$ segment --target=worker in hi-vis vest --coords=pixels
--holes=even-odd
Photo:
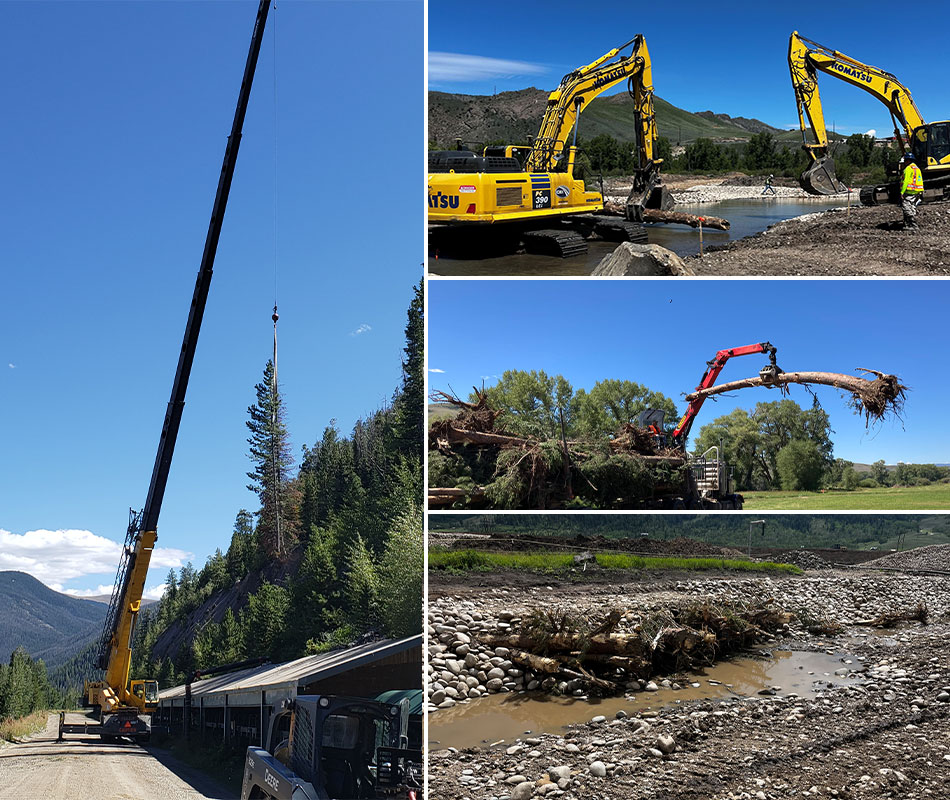
[[[904,230],[918,230],[917,217],[917,208],[921,201],[924,189],[922,174],[911,154],[905,154],[902,158],[900,164],[902,169],[901,196],[901,205],[903,214]]]

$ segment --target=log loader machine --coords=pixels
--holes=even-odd
[[[94,708],[100,719],[100,735],[105,741],[125,736],[147,742],[151,728],[151,715],[158,703],[158,683],[153,680],[129,680],[135,623],[141,606],[146,576],[157,537],[157,525],[183,411],[186,391],[212,276],[214,260],[239,148],[244,120],[270,2],[260,1],[235,113],[222,167],[170,398],[166,411],[146,500],[141,512],[131,512],[114,588],[99,646],[97,666],[104,671],[103,679],[85,682],[83,703]]]
[[[279,800],[344,800],[401,796],[410,800],[421,797],[423,758],[421,749],[410,749],[408,733],[409,702],[406,698],[395,704],[354,697],[307,695],[281,701],[272,708],[265,748],[248,747],[240,800],[268,798]]]
[[[550,94],[538,135],[530,146],[486,147],[481,156],[467,150],[430,151],[428,161],[428,216],[431,244],[442,243],[469,230],[469,242],[485,238],[486,227],[522,240],[527,251],[566,257],[586,252],[586,237],[595,234],[612,241],[647,241],[642,221],[645,207],[667,210],[673,206],[673,198],[660,180],[660,160],[655,152],[657,138],[651,61],[644,37],[640,35],[563,77],[557,89]],[[587,191],[583,181],[574,177],[578,118],[591,100],[625,79],[628,83],[628,91],[633,100],[638,163],[626,205],[626,219],[596,214],[604,209],[602,193]]]
[[[790,37],[788,60],[792,83],[795,93],[804,147],[813,162],[800,176],[801,186],[809,193],[823,195],[847,191],[836,175],[834,162],[829,153],[829,145],[817,80],[819,71],[861,88],[885,104],[890,112],[897,141],[902,153],[912,153],[923,175],[925,189],[924,202],[950,198],[950,121],[926,123],[907,88],[892,74],[877,67],[868,65],[800,36],[796,30]],[[860,198],[864,205],[900,202],[900,176],[884,185],[862,188]],[[814,141],[808,142],[809,129]]]
[[[683,416],[671,432],[664,429],[664,412],[656,408],[643,411],[639,420],[640,427],[648,429],[654,435],[654,443],[658,452],[680,451],[688,466],[686,489],[681,503],[676,507],[701,508],[715,508],[725,510],[741,510],[743,501],[742,496],[736,493],[731,467],[716,445],[700,455],[688,456],[686,446],[690,430],[705,401],[705,396],[701,395],[691,400]],[[765,386],[771,386],[782,372],[776,362],[776,348],[768,341],[721,350],[710,360],[700,382],[695,391],[699,392],[712,387],[728,361],[733,357],[762,353],[768,355],[769,363],[760,370],[759,376]]]

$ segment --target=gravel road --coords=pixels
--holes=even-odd
[[[42,798],[48,800],[188,800],[203,798],[231,798],[232,793],[156,748],[128,744],[106,744],[94,735],[67,735],[64,742],[57,742],[58,715],[50,714],[46,729],[25,742],[0,746],[0,799]],[[66,723],[81,724],[86,720],[81,713],[68,713]]]

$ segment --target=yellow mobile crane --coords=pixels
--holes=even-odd
[[[258,10],[231,131],[227,144],[212,212],[171,394],[166,412],[145,505],[139,514],[132,511],[111,601],[99,647],[97,666],[105,671],[102,680],[86,682],[84,694],[85,704],[99,711],[101,737],[105,740],[126,736],[147,742],[151,727],[150,715],[158,706],[158,683],[153,680],[129,680],[134,627],[141,605],[147,571],[157,537],[157,525],[184,406],[185,396],[213,271],[214,260],[241,139],[243,124],[270,2],[261,0]]]
[[[661,161],[655,154],[657,136],[651,61],[643,34],[564,76],[558,88],[550,94],[538,135],[530,146],[487,147],[481,156],[467,150],[430,151],[428,162],[428,223],[452,227],[509,224],[532,235],[524,237],[526,245],[541,245],[540,250],[566,256],[587,250],[582,236],[593,232],[615,241],[645,241],[645,232],[641,224],[643,208],[671,208],[673,199],[662,185],[659,172]],[[578,117],[591,100],[622,80],[628,80],[628,90],[633,100],[638,163],[627,205],[627,221],[595,214],[603,209],[603,194],[586,190],[583,181],[574,177]],[[563,223],[558,230],[541,230],[551,224]]]
[[[907,88],[892,74],[877,67],[868,65],[800,36],[797,31],[790,35],[788,60],[791,78],[796,97],[804,148],[812,159],[812,164],[800,177],[801,187],[813,194],[832,194],[846,190],[836,176],[833,159],[829,155],[829,145],[817,80],[817,71],[831,75],[860,88],[877,98],[889,108],[899,147],[903,153],[912,153],[924,176],[925,202],[950,196],[950,121],[926,123]],[[867,205],[888,202],[899,202],[899,181],[892,181],[885,185],[861,189],[861,202]],[[809,128],[815,142],[807,141]]]

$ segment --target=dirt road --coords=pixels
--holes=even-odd
[[[130,743],[106,744],[94,735],[68,735],[64,742],[57,742],[58,715],[51,714],[46,729],[23,744],[6,744],[0,748],[0,799],[40,798],[47,800],[194,800],[200,798],[230,798],[231,793],[156,748],[145,748]],[[85,718],[79,713],[68,713],[66,723],[82,724]]]
[[[699,276],[720,275],[881,276],[945,276],[950,274],[950,204],[942,202],[921,206],[919,213],[920,231],[908,232],[898,229],[902,215],[899,207],[892,205],[835,210],[792,219],[775,225],[763,233],[731,243],[720,250],[708,251],[701,260],[697,255],[686,260]]]

